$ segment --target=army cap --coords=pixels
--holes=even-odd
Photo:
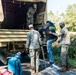
[[[59,25],[60,26],[64,24],[64,22],[60,22]]]
[[[29,28],[33,27],[33,24],[31,24],[30,23]]]

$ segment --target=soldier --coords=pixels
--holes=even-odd
[[[31,24],[35,24],[33,23],[34,19],[34,15],[37,9],[37,5],[36,4],[32,4],[34,5],[28,9],[27,14],[27,25]]]
[[[64,22],[60,22],[59,25],[61,29],[59,34],[54,33],[50,32],[49,33],[57,36],[61,36],[61,38],[58,42],[61,46],[61,62],[62,68],[58,70],[58,71],[62,72],[67,70],[68,68],[68,49],[70,42],[70,36],[68,30],[65,26],[65,23]]]
[[[49,30],[50,31],[55,33],[56,32],[56,28],[52,22],[51,21],[47,21],[45,25],[40,29],[40,32],[45,31],[47,43],[47,48],[48,58],[51,66],[54,62],[54,58],[52,48],[52,43],[53,43],[57,40],[57,36],[55,36],[51,34],[49,34]]]
[[[42,47],[42,44],[39,32],[35,30],[34,31],[33,25],[29,25],[29,30],[31,31],[28,32],[26,44],[26,50],[27,52],[29,48],[29,52],[31,60],[31,67],[30,71],[33,73],[38,72],[39,66],[39,55],[40,47]]]

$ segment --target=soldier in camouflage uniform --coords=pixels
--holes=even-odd
[[[40,49],[42,46],[42,44],[39,32],[35,30],[34,31],[33,25],[29,25],[29,27],[30,31],[28,32],[26,44],[26,50],[27,52],[29,48],[29,52],[31,60],[31,70],[29,70],[33,73],[38,72],[39,66],[39,53]]]
[[[61,60],[62,68],[58,70],[58,71],[62,72],[67,70],[68,66],[68,50],[70,42],[70,36],[68,30],[65,26],[64,22],[60,22],[62,23],[59,23],[59,25],[61,29],[60,33],[58,34],[50,32],[49,33],[57,36],[61,36],[61,39],[58,41],[61,46]]]
[[[30,7],[29,8],[27,12],[27,20],[26,18],[27,22],[27,25],[34,24],[34,15],[37,9],[37,5],[36,4],[32,4],[34,5]]]
[[[70,36],[68,30],[65,26],[64,22],[63,22],[59,23],[59,24],[61,28],[61,30],[59,36],[61,36],[61,40],[60,38],[59,42],[61,46],[61,58],[62,68],[59,70],[57,71],[66,71],[68,67],[68,50],[70,42]]]

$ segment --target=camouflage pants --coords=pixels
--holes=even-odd
[[[66,45],[62,45],[61,48],[61,62],[62,66],[68,66],[68,47],[70,46]]]
[[[37,50],[31,50],[29,51],[31,60],[30,62],[31,66],[31,69],[36,70],[40,69],[39,68],[39,49],[35,49]]]

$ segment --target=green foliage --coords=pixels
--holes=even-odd
[[[69,5],[66,10],[66,13],[61,15],[62,17],[63,15],[63,19],[66,24],[67,28],[68,26],[69,31],[76,31],[76,4],[72,4],[74,5]]]
[[[48,20],[52,22],[53,22],[56,27],[57,31],[59,31],[58,21],[61,19],[51,11],[46,15],[48,16]]]
[[[54,56],[55,63],[59,65],[60,65],[61,62],[60,57],[61,56],[56,55],[58,56]]]
[[[59,31],[58,22],[63,21],[64,21],[66,25],[70,32],[71,31],[76,31],[76,4],[71,4],[73,5],[69,5],[66,10],[64,14],[63,12],[60,14],[55,15],[51,10],[47,15],[48,15],[48,20],[49,20],[55,23],[57,30],[58,31]]]
[[[76,59],[76,35],[71,35],[71,43],[69,47],[69,58],[75,59],[74,58]]]
[[[72,68],[76,68],[76,60],[74,59],[70,59],[69,57],[68,62],[68,66]],[[59,56],[54,56],[55,60],[55,63],[59,65],[61,64],[61,61]]]
[[[48,16],[48,20],[53,21],[55,17],[54,13],[51,11],[47,14]]]
[[[53,47],[53,52],[55,56],[60,56],[60,47],[56,46]]]
[[[69,67],[76,68],[76,60],[72,59],[70,59],[68,60],[69,66]]]

